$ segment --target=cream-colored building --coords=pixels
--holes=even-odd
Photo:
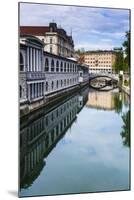
[[[114,99],[112,93],[109,91],[105,92],[89,92],[88,96],[88,100],[86,104],[87,107],[98,109],[109,110],[113,110],[114,108]]]
[[[44,51],[46,51],[53,54],[60,56],[67,57],[73,57],[74,55],[74,43],[72,37],[72,36],[67,35],[66,31],[64,29],[60,28],[58,28],[56,23],[49,23],[49,26],[20,26],[20,34],[22,35],[26,34],[27,35],[31,35],[35,36],[40,39],[40,40],[44,42]]]
[[[115,52],[113,51],[87,51],[89,52],[85,52],[84,57],[84,62],[87,66],[88,64],[89,69],[89,73],[112,73],[112,67],[115,61]]]

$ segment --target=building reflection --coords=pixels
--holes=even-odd
[[[100,91],[92,91],[94,92],[90,92],[88,95],[88,100],[86,104],[87,107],[99,109],[108,110],[113,110],[114,108],[114,102],[113,95],[111,91],[106,91],[108,92],[103,91],[99,92]]]
[[[129,99],[127,95],[123,92],[122,92],[117,89],[115,89],[111,91],[100,91],[94,90],[89,92],[88,96],[88,100],[86,104],[87,107],[92,108],[106,110],[114,110],[118,113],[120,113],[122,110],[122,106],[124,103],[127,107],[129,104]]]
[[[39,112],[22,121],[20,125],[21,130],[20,133],[20,188],[26,188],[30,186],[39,175],[41,171],[45,165],[46,164],[44,159],[55,146],[57,143],[64,135],[73,122],[77,117],[77,113],[82,109],[88,98],[88,89],[86,89],[76,94],[72,97],[67,100],[64,100],[64,102],[60,103],[60,105],[57,104],[52,107],[47,109],[46,107],[43,111],[43,109]]]
[[[65,99],[61,102],[56,103],[51,106],[37,111],[33,114],[22,120],[20,126],[20,188],[28,188],[36,179],[40,174],[46,163],[45,159],[49,154],[71,126],[74,121],[76,121],[78,114],[84,106],[86,104],[87,107],[98,109],[110,110],[114,109],[115,111],[120,109],[120,103],[116,101],[125,101],[127,97],[118,91],[102,92],[98,92],[90,90],[87,88],[82,90],[78,93],[76,93],[71,97]],[[121,134],[124,141],[129,141],[129,136],[127,133],[127,126],[124,125],[124,129]],[[124,118],[124,122],[126,122],[125,117]],[[113,97],[110,93],[114,94]]]

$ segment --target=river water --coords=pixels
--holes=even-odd
[[[64,101],[58,103],[48,108],[45,108],[33,114],[21,122],[20,127],[21,128],[20,135],[20,190],[19,195],[22,197],[26,196],[49,195],[74,193],[97,192],[107,191],[126,190],[130,190],[130,145],[129,122],[129,98],[123,93],[116,89],[109,91],[104,91],[100,92],[86,88],[70,97],[64,99]]]

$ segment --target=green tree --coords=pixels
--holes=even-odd
[[[123,114],[122,118],[124,125],[123,123],[121,135],[123,140],[123,143],[124,145],[129,147],[130,145],[130,109],[128,112]]]
[[[119,98],[120,93],[118,93],[114,95],[114,104],[115,112],[117,113],[121,113],[122,111],[122,99]],[[122,94],[121,93],[121,95],[122,95]]]
[[[115,61],[113,65],[113,70],[117,73],[119,73],[120,70],[123,70],[123,62],[124,64],[123,51],[121,47],[120,50],[116,51],[115,50],[115,54],[116,56]]]
[[[123,43],[122,46],[123,44],[125,54],[124,63],[124,69],[125,71],[129,71],[130,65],[130,31],[126,32],[126,36],[125,34],[126,39]]]

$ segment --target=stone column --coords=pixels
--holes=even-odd
[[[38,98],[40,95],[40,84],[38,82]]]
[[[27,67],[26,71],[29,71],[29,46],[27,49]]]
[[[35,54],[35,47],[33,50],[33,54],[34,66],[34,71],[36,71],[36,67]]]
[[[32,48],[30,46],[30,71],[32,71]]]
[[[31,84],[32,88],[32,100],[34,97],[34,87],[33,86],[35,85]]]
[[[30,84],[28,84],[28,99],[30,100],[31,99],[30,94]]]
[[[40,57],[40,50],[38,50],[38,54],[39,66],[39,72],[40,70],[40,66],[41,62]]]
[[[40,91],[41,95],[42,97],[42,83],[40,83],[40,86],[41,90],[40,88],[41,92]]]
[[[61,63],[59,59],[59,72],[61,72]]]
[[[36,71],[38,71],[38,64],[37,53],[37,49],[35,50],[36,62]]]

